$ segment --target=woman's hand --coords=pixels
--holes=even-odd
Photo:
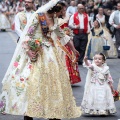
[[[38,53],[36,51],[28,50],[27,53],[31,60],[36,58]]]

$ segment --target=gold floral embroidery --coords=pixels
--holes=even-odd
[[[26,113],[27,115],[39,117],[50,118],[70,118],[79,117],[80,115],[80,108],[76,107],[74,97],[73,97],[71,88],[69,78],[66,74],[66,71],[61,60],[59,59],[58,54],[56,48],[54,48],[53,51],[55,55],[55,57],[58,63],[58,67],[54,61],[43,61],[45,60],[45,56],[43,53],[40,57],[39,55],[38,61],[32,66],[34,66],[31,72],[31,74],[29,78],[30,79],[28,85],[27,89],[28,105],[28,109]],[[45,62],[47,62],[46,64],[45,66]]]

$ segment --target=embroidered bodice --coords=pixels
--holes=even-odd
[[[110,74],[109,68],[110,67],[106,66],[99,67],[94,64],[92,64],[93,70],[92,68],[91,77],[91,82],[94,83],[98,82],[98,83],[102,85],[103,84],[106,82],[111,82],[109,81],[113,82],[112,78]]]
[[[97,28],[93,28],[92,30],[91,28],[92,36],[102,36],[104,32],[103,31],[101,28],[95,29]]]

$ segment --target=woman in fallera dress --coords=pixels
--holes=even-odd
[[[93,57],[96,53],[101,53],[99,52],[104,53],[106,52],[103,50],[103,46],[105,43],[104,36],[105,38],[104,33],[104,32],[99,21],[100,20],[95,20],[94,22],[94,26],[91,30],[89,37],[87,46],[86,50],[86,54],[88,57],[88,59],[92,59]]]
[[[111,58],[117,58],[117,53],[116,48],[112,39],[112,36],[106,26],[106,22],[105,24],[106,20],[105,22],[105,16],[103,12],[103,8],[101,7],[99,8],[98,9],[98,14],[96,16],[96,20],[97,18],[100,22],[102,26],[104,32],[104,36],[105,35],[107,40],[107,44],[110,46],[110,50],[106,51],[105,55],[106,53],[106,57]]]
[[[68,45],[65,45],[63,49],[60,48],[59,51],[61,51],[61,57],[62,57],[64,62],[66,65],[70,79],[71,84],[74,84],[79,82],[81,81],[78,65],[77,58],[78,57],[74,55],[74,54]],[[58,19],[58,24],[60,25],[61,29],[63,29],[65,33],[66,34],[70,36],[71,37],[71,41],[73,45],[73,35],[72,31],[68,26],[68,22],[70,17],[67,13],[66,15],[66,6],[65,2],[60,2],[63,6],[62,16],[59,17],[62,17]],[[59,44],[58,47],[60,47]]]
[[[5,30],[10,28],[10,23],[6,15],[7,9],[7,7],[4,2],[1,3],[0,12],[0,27],[1,31],[5,31]]]
[[[30,20],[23,32],[20,38],[20,41],[17,46],[11,62],[9,67],[4,77],[2,82],[3,86],[2,89],[2,93],[0,97],[0,102],[3,105],[0,107],[0,111],[10,114],[17,115],[25,115],[24,120],[33,120],[32,117],[59,120],[63,118],[73,118],[80,117],[81,113],[80,107],[77,107],[73,95],[72,91],[69,77],[66,72],[62,60],[56,47],[56,43],[58,36],[62,45],[68,44],[71,48],[73,50],[74,54],[78,54],[74,47],[70,44],[70,37],[64,34],[58,25],[58,17],[61,13],[62,7],[58,2],[58,0],[52,0],[40,8],[32,15]]]

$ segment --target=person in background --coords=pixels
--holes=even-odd
[[[120,58],[120,1],[117,5],[117,10],[116,10],[110,15],[109,22],[115,29],[115,34],[116,42],[116,46],[118,54],[118,58]]]
[[[84,91],[83,99],[81,105],[82,110],[83,114],[94,115],[107,115],[114,114],[116,113],[116,109],[114,101],[113,95],[115,91],[113,87],[113,80],[110,74],[109,67],[108,65],[107,67],[106,59],[105,55],[102,53],[96,53],[93,58],[93,62],[88,61],[87,56],[84,57],[84,62],[83,66],[87,68],[88,69],[88,73],[87,73],[85,86]]]
[[[18,36],[20,37],[25,27],[31,16],[34,12],[33,10],[34,0],[26,0],[24,1],[25,5],[25,10],[16,14],[15,19],[15,30]]]
[[[107,44],[108,45],[110,46],[110,50],[106,51],[105,55],[106,55],[107,58],[117,58],[117,53],[116,48],[112,39],[112,37],[110,33],[108,28],[106,26],[106,15],[105,17],[103,9],[104,8],[100,7],[98,9],[98,14],[96,16],[96,20],[97,18],[100,22],[102,26],[102,30],[103,28],[105,39],[106,37],[105,42],[104,46],[105,45]],[[107,43],[106,43],[106,38],[107,39]]]
[[[67,9],[66,13],[71,16],[72,15],[77,12],[77,9],[76,2],[73,0],[70,2],[70,5]]]
[[[93,28],[92,28],[88,37],[88,42],[85,55],[88,56],[88,59],[92,59],[93,57],[96,53],[101,53],[99,52],[104,53],[106,52],[103,50],[104,41],[104,37],[103,39],[104,35],[104,32],[100,23],[99,20],[95,20],[94,23]]]
[[[79,50],[80,55],[78,59],[78,63],[79,65],[82,64],[86,48],[88,40],[88,34],[90,31],[89,19],[88,14],[85,13],[85,8],[82,4],[78,4],[78,12],[77,12],[70,17],[69,23],[69,27],[73,30],[74,36],[73,40],[74,44],[75,47],[78,52]]]
[[[25,120],[33,120],[33,116],[39,119],[42,118],[52,120],[60,120],[63,118],[68,119],[80,117],[81,113],[80,107],[77,107],[72,91],[69,77],[66,72],[62,61],[56,46],[58,37],[62,45],[69,45],[76,56],[78,53],[70,41],[70,37],[64,34],[64,33],[60,28],[58,24],[58,16],[60,16],[63,8],[58,2],[60,0],[51,0],[46,4],[38,9],[31,17],[22,34],[19,42],[14,53],[12,60],[2,82],[3,84],[2,93],[0,96],[0,103],[5,103],[0,106],[0,112],[4,111],[5,113],[17,115],[23,115]]]
[[[16,10],[17,13],[23,11],[24,11],[24,9],[23,2],[19,2],[18,0]]]
[[[6,14],[8,12],[7,7],[5,2],[3,2],[1,3],[0,12],[0,30],[3,31],[7,31],[5,30],[10,28],[10,23]]]
[[[72,51],[69,46],[65,45],[64,47],[63,45],[61,49],[60,46],[58,43],[59,52],[61,52],[61,59],[62,57],[64,64],[65,62],[65,67],[66,65],[67,69],[70,79],[71,84],[74,84],[80,82],[81,80],[78,66],[77,57],[79,56],[75,56],[73,52]],[[68,27],[68,22],[70,17],[66,12],[66,8],[67,6],[65,2],[64,1],[59,3],[62,5],[63,5],[62,17],[61,15],[59,19],[58,18],[58,23],[60,26],[63,31],[64,29],[65,34],[69,35],[71,38],[71,42],[73,45],[73,34],[72,30]]]

